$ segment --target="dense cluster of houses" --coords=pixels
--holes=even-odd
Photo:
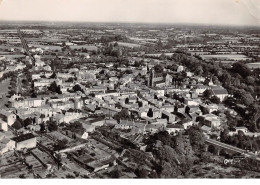
[[[116,69],[111,65],[105,68],[99,67],[89,69],[83,65],[79,68],[72,68],[62,71],[56,72],[50,71],[42,60],[38,57],[35,64],[32,75],[32,82],[34,90],[38,94],[36,98],[21,96],[20,94],[16,94],[9,98],[9,106],[8,110],[0,110],[0,130],[7,131],[18,118],[24,120],[28,118],[32,120],[32,124],[21,130],[23,134],[36,132],[40,130],[40,124],[44,124],[49,121],[54,121],[58,124],[65,123],[73,123],[77,121],[82,123],[84,130],[82,137],[87,138],[88,134],[94,132],[95,128],[105,125],[112,125],[115,129],[126,130],[131,130],[128,135],[145,134],[153,134],[160,131],[166,131],[171,134],[176,134],[183,131],[193,125],[201,125],[204,129],[209,130],[214,129],[218,131],[225,120],[221,119],[213,113],[219,110],[219,105],[215,104],[205,104],[201,99],[203,92],[208,89],[222,101],[229,95],[223,87],[216,85],[211,81],[205,85],[205,78],[195,75],[184,69],[184,66],[178,66],[176,71],[165,70],[159,73],[154,70],[155,63],[147,63],[146,66],[132,67],[132,73],[124,73],[128,68],[121,67]],[[187,73],[187,77],[178,85],[174,84],[174,75],[183,72]],[[54,82],[60,88],[61,94],[56,93],[44,94]],[[128,119],[122,118],[115,120],[115,116],[120,114],[121,110],[126,110],[130,117]],[[76,91],[74,89],[75,85],[81,88]],[[91,114],[97,116],[97,119],[91,118]],[[91,86],[85,86],[84,83],[91,83]]]

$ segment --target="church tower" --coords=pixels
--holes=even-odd
[[[151,69],[149,72],[148,81],[147,82],[147,86],[153,86],[154,80],[154,72],[155,74],[154,69]]]

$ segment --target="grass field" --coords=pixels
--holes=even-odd
[[[135,47],[139,47],[142,45],[132,43],[120,42],[117,43],[121,46],[133,48]]]
[[[218,55],[200,55],[201,58],[205,60],[215,59],[220,60],[245,60],[250,59],[250,58],[244,55],[238,54],[220,54]]]
[[[41,48],[45,49],[48,48],[50,50],[57,50],[61,51],[61,47],[60,46],[48,45],[39,45],[29,44],[29,46],[32,46]]]
[[[246,64],[249,68],[253,69],[260,68],[260,62],[255,62],[257,63],[250,63]]]

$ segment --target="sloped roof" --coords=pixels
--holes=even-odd
[[[227,90],[225,89],[212,89],[212,90],[215,95],[228,94]]]
[[[21,135],[17,137],[12,138],[12,140],[17,141],[15,142],[20,142],[34,138],[36,137],[31,133],[29,133],[27,134]]]

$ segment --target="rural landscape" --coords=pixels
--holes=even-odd
[[[116,179],[200,178],[218,179],[227,178],[260,178],[260,27],[256,25],[217,25],[173,23],[138,23],[51,21],[11,21],[5,20],[0,22],[0,179]]]

